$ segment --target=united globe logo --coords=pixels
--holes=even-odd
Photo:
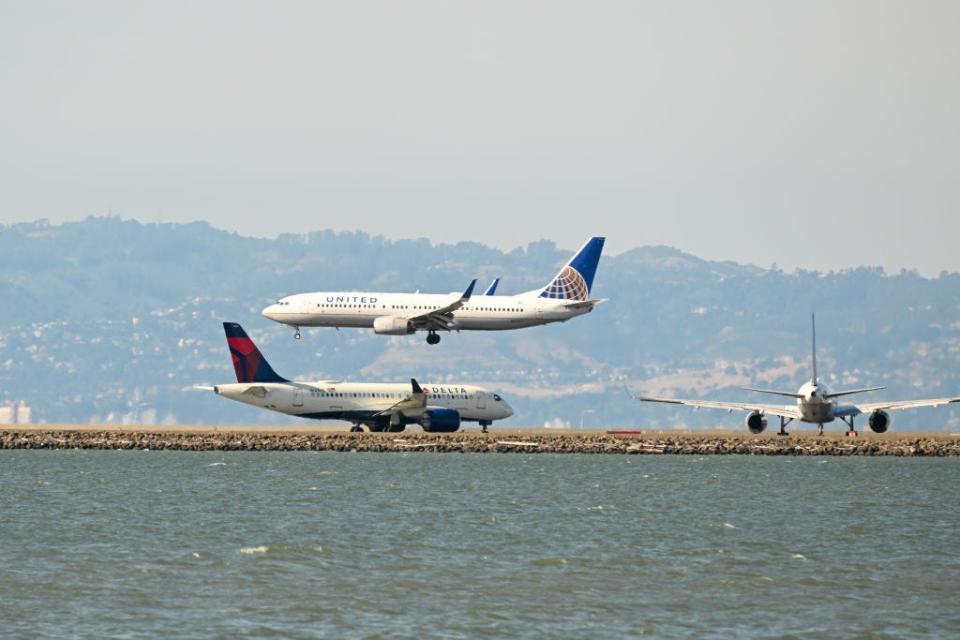
[[[540,297],[555,299],[577,300],[583,301],[588,299],[589,292],[587,284],[581,274],[570,266],[566,266],[543,292]]]

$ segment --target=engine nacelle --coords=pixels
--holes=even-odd
[[[455,432],[460,428],[461,422],[461,418],[459,413],[456,409],[442,408],[437,409],[430,409],[423,412],[418,422],[426,432]]]
[[[758,411],[755,411],[746,416],[745,423],[750,432],[755,435],[762,433],[766,428],[768,424],[767,418]]]
[[[887,431],[891,425],[892,419],[889,414],[885,411],[879,409],[874,411],[869,415],[868,424],[872,431],[876,433],[883,433]]]
[[[376,334],[393,335],[407,335],[415,332],[409,321],[405,318],[393,316],[382,316],[374,319],[373,328]]]

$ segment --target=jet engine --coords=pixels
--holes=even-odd
[[[878,409],[870,413],[868,420],[869,427],[876,433],[885,433],[891,425],[892,420],[889,414],[885,411]]]
[[[425,432],[455,432],[460,428],[461,420],[459,412],[455,409],[443,408],[425,410],[419,419],[419,423]]]
[[[374,319],[373,328],[376,334],[395,335],[407,335],[415,332],[409,321],[405,318],[393,316],[382,316]]]
[[[750,432],[755,435],[763,432],[766,428],[768,423],[766,418],[762,413],[755,411],[746,416],[745,423]]]

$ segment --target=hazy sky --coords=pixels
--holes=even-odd
[[[572,248],[590,234],[607,234],[613,253],[644,244],[668,244],[710,259],[826,269],[864,264],[916,268],[926,274],[960,270],[960,1],[930,1],[550,2],[64,2],[0,0],[0,224],[42,218],[59,222],[107,212],[148,221],[202,220],[249,235],[336,228],[448,242],[469,238],[509,249],[545,237]]]

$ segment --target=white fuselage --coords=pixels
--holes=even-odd
[[[364,422],[381,413],[394,407],[411,394],[410,384],[390,383],[304,382],[292,382],[278,383],[233,383],[216,385],[213,390],[218,394],[237,401],[291,415],[307,418],[341,420]],[[427,400],[425,409],[438,408],[456,409],[463,421],[489,422],[504,419],[512,415],[513,409],[497,394],[475,385],[446,384],[423,384]],[[409,422],[414,422],[423,411],[403,409],[403,417]]]
[[[265,308],[262,313],[265,317],[280,323],[298,327],[340,327],[373,328],[375,319],[382,317],[408,317],[426,313],[447,306],[456,295],[358,292],[315,292],[288,296]],[[541,298],[537,292],[510,296],[492,296],[474,295],[459,309],[452,313],[457,330],[508,330],[564,321],[591,312],[593,305],[569,300]]]

